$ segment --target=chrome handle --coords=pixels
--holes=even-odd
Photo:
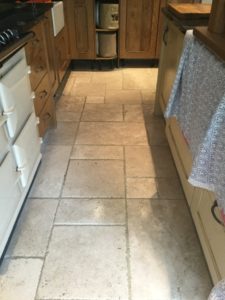
[[[222,221],[220,220],[219,219],[216,214],[215,210],[216,210],[217,207],[218,209],[218,205],[217,200],[215,200],[211,208],[211,212],[214,219],[217,223],[224,227],[224,225]]]
[[[8,110],[3,112],[4,117],[5,116],[9,116],[14,113],[15,109],[14,105],[13,107],[12,107]]]

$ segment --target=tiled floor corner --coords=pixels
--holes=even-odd
[[[211,288],[211,281],[196,233],[192,222],[164,131],[165,124],[163,118],[154,115],[154,103],[157,75],[157,68],[134,69],[129,68],[105,72],[72,72],[61,97],[56,105],[58,122],[57,128],[50,130],[44,141],[43,148],[43,158],[19,221],[0,269],[0,300],[191,300],[205,300]]]

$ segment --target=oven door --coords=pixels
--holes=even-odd
[[[20,173],[16,169],[16,165],[12,153],[9,151],[5,158],[0,165],[0,183],[1,181],[0,188],[0,255],[1,255],[7,241],[18,213],[18,209],[20,209],[20,203],[22,194],[21,193],[18,184],[17,184],[20,178]]]
[[[2,116],[0,116],[0,164],[1,162],[8,151],[8,142],[5,132],[4,127],[5,121],[6,123],[6,118]]]
[[[25,57],[24,57],[6,73],[0,81],[0,103],[3,111],[3,115],[7,117],[6,125],[8,133],[10,138],[16,137],[25,123],[29,116],[33,110],[32,95],[30,83],[29,78],[29,69],[27,65]]]
[[[35,164],[40,156],[40,151],[41,139],[39,138],[37,126],[37,119],[34,113],[32,113],[26,124],[13,146],[13,151],[15,156],[17,167],[21,174],[20,181],[23,188],[25,188],[29,182],[30,177],[34,168]]]

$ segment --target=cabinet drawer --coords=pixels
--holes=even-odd
[[[31,42],[30,41],[26,47],[26,51],[27,61],[31,68],[31,72],[30,77],[32,89],[35,90],[38,85],[43,77],[47,72],[47,59],[45,49],[43,34],[42,22],[40,22],[40,23],[32,28],[32,30],[35,34],[34,38]]]
[[[40,154],[40,139],[38,134],[37,125],[37,119],[34,113],[32,113],[27,122],[21,133],[16,141],[13,146],[13,150],[15,157],[18,170],[20,170],[21,174],[20,181],[23,188],[25,188],[28,183],[35,164]]]
[[[39,132],[40,136],[44,136],[44,135],[49,127],[51,126],[54,121],[55,117],[55,112],[54,103],[50,96],[44,108],[40,114],[39,119]]]
[[[9,152],[4,160],[0,166],[0,218],[1,222],[0,231],[0,255],[1,255],[6,243],[11,230],[17,213],[17,209],[21,198],[21,193],[17,184],[20,177],[20,173],[16,171],[16,166],[12,154]]]
[[[192,159],[191,154],[188,147],[178,123],[175,118],[170,118],[172,119],[167,120],[166,131],[166,133],[173,157],[181,180],[185,195],[190,206],[192,200],[192,196],[194,189],[194,187],[188,182],[188,178],[191,171],[192,165]]]
[[[195,217],[196,226],[201,240],[203,244],[203,249],[207,248],[208,258],[206,254],[207,260],[210,259],[209,265],[213,270],[212,274],[214,282],[218,281],[225,277],[225,262],[224,258],[225,254],[225,230],[213,217],[211,212],[211,208],[213,204],[215,199],[213,193],[205,190],[202,190],[201,196],[192,211]],[[217,215],[218,219],[220,214],[218,210]]]
[[[5,118],[1,116],[0,117],[0,164],[2,160],[6,154],[8,150],[8,141],[5,133],[4,126],[5,122]]]
[[[50,94],[50,90],[48,74],[46,74],[39,85],[35,91],[35,98],[34,102],[35,112],[37,116],[39,116],[46,103],[48,98],[49,98]]]

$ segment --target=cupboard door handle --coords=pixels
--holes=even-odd
[[[165,45],[166,47],[168,43],[167,37],[169,30],[168,24],[164,30],[163,37],[163,41]]]
[[[38,67],[37,67],[35,71],[36,71],[36,73],[42,72],[45,68],[43,67],[45,66],[40,66]]]
[[[48,113],[45,113],[42,119],[45,121],[47,121],[51,118],[51,114],[47,112]]]
[[[40,91],[39,96],[41,100],[45,99],[48,94],[49,93],[45,90],[41,91],[41,93]]]
[[[218,209],[218,205],[217,200],[215,200],[211,208],[211,212],[213,217],[215,221],[224,227],[224,225],[222,221],[220,221],[216,214],[215,210],[216,210],[217,207]]]

